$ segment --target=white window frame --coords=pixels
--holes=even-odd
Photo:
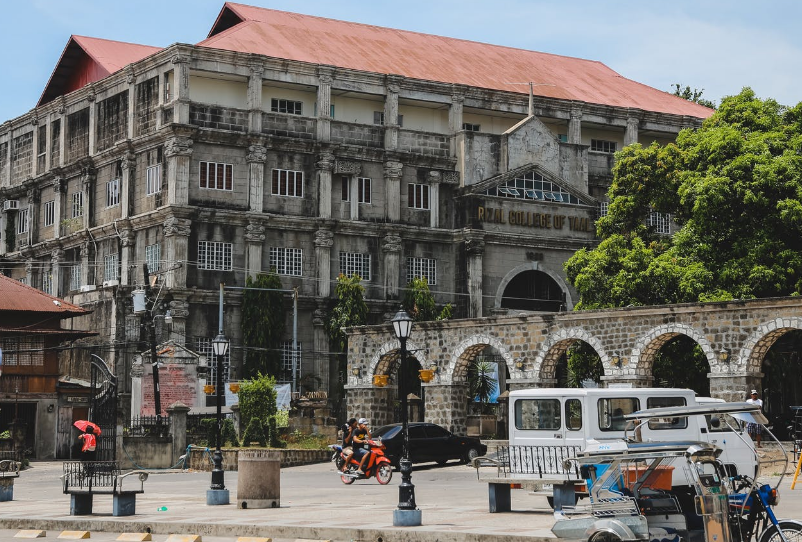
[[[303,276],[303,250],[299,248],[283,247],[271,247],[269,254],[269,266],[272,271],[274,268],[278,275],[296,276]]]
[[[71,218],[78,218],[83,216],[83,191],[79,191],[72,194],[72,211]]]
[[[654,227],[657,234],[668,235],[671,233],[671,229],[672,215],[669,213],[662,213],[651,211],[647,218],[647,226]]]
[[[55,292],[53,292],[53,275],[52,270],[47,269],[43,271],[42,278],[42,291],[50,295],[55,295]]]
[[[113,253],[105,255],[104,260],[104,281],[115,280],[119,280],[119,255],[116,253]]]
[[[229,191],[233,191],[233,164],[203,161],[199,161],[199,188],[207,190]],[[205,174],[205,187],[204,184],[204,172]],[[219,177],[222,170],[222,178]]]
[[[369,253],[347,252],[340,251],[339,255],[340,263],[340,273],[345,276],[349,277],[355,274],[359,276],[366,282],[371,281],[371,256]]]
[[[197,269],[202,270],[232,271],[232,261],[233,243],[207,241],[198,241]]]
[[[357,177],[358,186],[357,187],[357,202],[361,204],[366,204],[368,205],[372,203],[372,182],[371,178],[363,177]],[[342,201],[349,202],[351,201],[350,190],[351,192],[351,177],[343,176],[342,181],[343,185],[342,190]]]
[[[437,284],[437,259],[418,257],[407,257],[407,283],[411,282],[414,278],[426,278],[429,286]]]
[[[72,291],[79,290],[81,285],[81,265],[76,265],[70,266],[69,285],[69,290]]]
[[[463,123],[462,125],[462,129],[466,131],[479,132],[481,127],[480,124],[470,123]]]
[[[303,171],[278,169],[274,168],[271,173],[271,191],[272,195],[303,198],[304,196],[304,176]],[[300,177],[300,193],[298,193],[298,181]]]
[[[607,216],[609,211],[609,202],[605,201],[603,201],[599,203],[599,218],[601,218]]]
[[[410,183],[409,184],[408,192],[412,190],[413,194],[408,194],[408,204],[409,208],[424,210],[430,210],[431,206],[430,191],[430,186],[426,184]]]
[[[291,382],[293,367],[293,340],[282,342],[282,360],[281,365],[282,369],[281,373],[277,379],[277,383],[285,384]],[[296,346],[296,375],[300,376],[302,347],[302,343],[299,340]],[[280,377],[285,377],[286,374],[286,379]]]
[[[146,168],[146,196],[152,196],[161,192],[162,183],[161,164],[154,164],[156,165],[151,165]]]
[[[148,267],[148,271],[152,272],[160,270],[161,255],[159,243],[154,243],[145,247],[145,260]]]
[[[299,115],[303,114],[303,101],[278,98],[271,98],[271,112]]]
[[[43,203],[44,222],[44,226],[50,226],[54,225],[55,219],[55,200],[51,200]]]
[[[597,152],[612,154],[617,151],[617,142],[608,140],[596,139],[591,139],[590,151]]]
[[[28,207],[19,209],[17,216],[16,231],[17,234],[23,234],[28,233],[29,227],[29,217],[30,215]]]
[[[120,192],[121,178],[115,178],[107,182],[106,187],[106,193],[107,199],[106,204],[106,208],[109,208],[117,206],[120,204]]]

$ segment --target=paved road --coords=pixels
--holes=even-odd
[[[473,468],[456,464],[443,467],[416,467],[413,474],[418,506],[423,512],[423,526],[410,528],[393,528],[392,513],[397,504],[400,474],[396,471],[389,486],[381,486],[375,481],[359,481],[349,486],[343,485],[330,463],[281,469],[281,507],[277,509],[241,510],[234,506],[206,506],[205,494],[210,482],[210,473],[176,472],[153,474],[146,483],[146,493],[137,497],[137,515],[127,518],[111,517],[111,497],[96,496],[94,517],[69,517],[69,497],[62,493],[59,478],[61,462],[41,462],[24,471],[14,486],[15,501],[0,504],[0,541],[10,540],[20,528],[42,528],[48,531],[48,539],[55,539],[62,530],[89,530],[93,540],[115,540],[119,533],[153,531],[153,540],[164,541],[170,533],[201,534],[205,542],[232,542],[239,536],[268,536],[279,542],[299,538],[353,541],[357,540],[389,542],[494,542],[551,538],[552,514],[544,496],[523,491],[513,491],[513,513],[488,514],[487,485],[477,482]],[[779,517],[802,518],[802,482],[791,492],[787,477],[781,487],[782,498],[777,510]],[[227,472],[225,480],[232,502],[236,502],[237,472]],[[167,511],[156,510],[167,506]]]

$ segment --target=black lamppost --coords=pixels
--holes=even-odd
[[[394,526],[421,526],[421,511],[417,509],[415,501],[414,486],[411,482],[411,462],[409,458],[409,447],[407,383],[407,353],[406,342],[411,334],[413,319],[402,309],[395,316],[392,321],[395,334],[400,343],[399,386],[399,392],[401,396],[401,407],[403,446],[402,457],[399,462],[402,481],[399,487],[399,499],[398,508],[394,510],[393,521]]]
[[[229,504],[228,492],[225,488],[224,481],[224,472],[222,466],[221,440],[222,432],[222,421],[221,410],[223,398],[223,374],[224,360],[229,347],[229,340],[223,335],[222,330],[212,341],[213,352],[216,358],[216,419],[217,423],[216,436],[216,448],[213,454],[213,466],[210,490],[207,494],[207,504]]]

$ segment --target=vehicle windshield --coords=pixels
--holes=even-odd
[[[401,426],[382,426],[372,433],[372,438],[378,438],[387,439],[391,438],[397,434],[401,431]]]

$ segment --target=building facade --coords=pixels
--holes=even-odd
[[[142,333],[130,301],[131,290],[144,282],[143,263],[156,275],[156,312],[171,311],[172,327],[159,325],[160,340],[172,340],[207,355],[217,330],[217,285],[244,286],[246,277],[275,268],[285,289],[299,289],[297,376],[315,375],[322,389],[336,390],[338,377],[324,328],[338,274],[363,276],[373,324],[395,311],[404,287],[412,277],[426,277],[438,303],[453,303],[456,317],[572,309],[575,294],[566,282],[562,265],[577,249],[594,245],[594,220],[603,209],[615,151],[631,143],[671,142],[682,128],[698,126],[711,110],[626,79],[601,63],[226,3],[206,40],[195,45],[175,44],[164,49],[72,36],[36,108],[0,125],[0,259],[5,274],[94,311],[82,325],[99,333],[97,346],[130,392],[130,365]],[[240,290],[225,295],[224,332],[232,339],[230,379],[241,375]],[[291,311],[288,299],[285,380],[292,369]],[[528,86],[505,81],[532,81]]]

